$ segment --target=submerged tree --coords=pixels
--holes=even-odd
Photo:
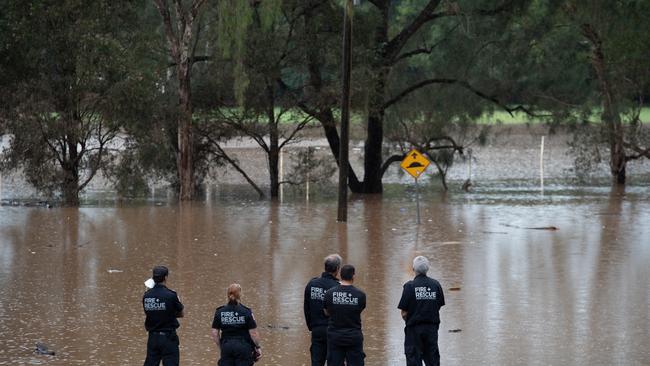
[[[3,66],[16,75],[13,79],[5,80],[0,87],[5,95],[6,131],[11,136],[9,149],[3,154],[3,169],[23,169],[29,182],[42,191],[61,193],[65,205],[78,205],[80,192],[86,187],[104,165],[123,124],[130,116],[139,96],[147,92],[148,82],[135,66],[140,63],[133,55],[139,48],[132,43],[142,3],[138,2],[93,0],[89,1],[27,1],[13,4],[4,15],[12,30],[8,53],[12,55],[11,64],[3,62]]]
[[[207,0],[195,0],[189,1],[175,0],[173,6],[173,11],[167,0],[154,0],[162,18],[164,31],[169,47],[168,51],[175,67],[177,81],[178,99],[178,118],[177,122],[178,144],[177,161],[180,191],[179,195],[181,200],[190,200],[194,198],[195,183],[192,159],[192,144],[193,140],[191,83],[193,65],[195,61],[195,54],[200,36],[201,25],[200,12]]]
[[[607,155],[613,184],[625,184],[628,161],[650,157],[650,142],[646,126],[641,122],[640,113],[644,105],[644,97],[650,93],[650,69],[647,61],[650,56],[648,37],[650,30],[650,4],[646,1],[600,1],[558,0],[549,2],[532,2],[518,21],[517,34],[510,32],[513,54],[519,62],[511,65],[511,73],[519,75],[512,80],[519,90],[519,100],[551,113],[555,124],[567,124],[575,128],[575,136],[571,146],[579,172],[595,166],[594,162]]]
[[[428,104],[435,104],[436,100],[446,102],[449,95],[460,96],[470,111],[488,111],[498,108],[511,112],[526,109],[510,97],[511,92],[498,83],[488,81],[498,80],[495,68],[489,67],[493,60],[483,57],[486,48],[503,46],[501,33],[528,1],[473,1],[445,2],[436,0],[395,3],[387,0],[372,0],[354,12],[355,48],[353,84],[358,84],[352,107],[365,118],[364,171],[362,181],[349,166],[349,186],[353,192],[368,193],[382,193],[382,179],[387,164],[396,160],[384,156],[384,137],[388,112],[422,92],[428,96]],[[304,34],[305,59],[307,76],[301,90],[303,98],[299,104],[304,111],[318,120],[322,125],[334,156],[338,159],[339,140],[335,120],[337,97],[336,88],[331,76],[332,51],[334,42],[326,29],[337,29],[340,9],[329,2],[307,1],[313,5],[304,12],[305,24],[309,25]],[[459,110],[447,115],[448,119],[467,116],[466,112]],[[426,114],[428,105],[410,104],[414,109]]]
[[[650,4],[646,1],[568,1],[563,4],[564,13],[574,28],[589,43],[590,53],[582,61],[588,63],[596,79],[592,91],[595,98],[591,99],[601,112],[600,118],[603,126],[603,135],[609,147],[609,164],[614,184],[626,184],[626,166],[629,161],[645,157],[650,159],[650,141],[641,141],[640,131],[643,127],[640,120],[640,112],[643,106],[643,98],[650,89],[650,68],[648,62],[650,55],[650,46],[648,40],[650,29]]]
[[[231,37],[234,44],[223,47],[226,51],[230,48],[238,48],[233,52],[226,52],[226,56],[232,56],[224,63],[234,71],[235,77],[231,79],[237,100],[231,101],[222,98],[212,118],[212,130],[232,129],[238,133],[255,141],[266,154],[269,168],[270,195],[273,199],[278,196],[280,183],[279,176],[279,158],[283,148],[294,142],[299,132],[311,122],[312,117],[301,112],[297,106],[295,99],[281,88],[281,80],[283,75],[292,73],[300,61],[300,49],[295,46],[303,5],[300,1],[269,0],[262,2],[256,2],[246,9],[249,14],[237,17],[250,17],[251,21],[247,29],[239,29],[240,35]],[[222,17],[235,15],[220,13]],[[246,178],[251,182],[247,175],[242,171]],[[223,62],[216,66],[223,66]]]

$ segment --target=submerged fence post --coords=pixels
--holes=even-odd
[[[543,195],[544,193],[544,136],[542,136],[542,143],[540,148],[539,157],[539,180],[540,188],[542,192]]]
[[[306,180],[306,199],[307,203],[309,201],[310,189],[310,174],[308,170]]]
[[[469,162],[468,167],[468,181],[471,182],[472,176],[472,148],[468,149],[468,158]]]
[[[284,181],[284,150],[280,148],[279,157],[279,190],[280,202],[283,202],[283,188],[284,184],[281,183]]]

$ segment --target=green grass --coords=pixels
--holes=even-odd
[[[493,113],[485,114],[476,121],[481,124],[499,123],[502,124],[535,124],[544,122],[543,118],[532,117],[522,112],[515,112],[511,115],[504,111],[497,111]],[[642,123],[650,123],[650,107],[643,107],[640,114],[640,119]]]
[[[529,116],[522,112],[515,112],[511,115],[505,111],[497,111],[485,114],[476,121],[480,124],[503,124],[507,125],[530,124],[536,124],[546,122],[544,118],[538,118]],[[290,125],[302,120],[307,116],[303,112],[297,109],[293,109],[284,113],[281,118],[280,125]],[[350,117],[351,126],[363,126],[365,123],[364,114],[352,111]],[[642,108],[640,118],[643,123],[650,123],[650,106]],[[339,110],[334,110],[334,119],[338,122],[340,118],[340,114]],[[280,108],[276,108],[276,115],[281,112]]]

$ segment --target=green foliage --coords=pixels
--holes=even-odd
[[[10,96],[4,112],[7,117],[7,132],[12,136],[10,149],[3,155],[3,169],[22,169],[29,182],[42,191],[62,193],[67,204],[76,204],[79,191],[83,189],[100,169],[105,168],[112,149],[111,144],[119,134],[122,125],[138,115],[141,103],[155,86],[146,72],[133,67],[143,63],[136,57],[138,48],[133,43],[143,1],[71,1],[66,2],[48,1],[25,1],[11,8],[3,17],[13,30],[9,37],[7,52],[13,55],[15,63],[7,64],[5,59],[2,67],[14,72],[20,72],[20,77],[3,81],[0,86],[1,94]]]
[[[254,8],[247,1],[233,0],[221,0],[218,4],[218,45],[224,56],[229,57],[235,60],[234,74],[235,80],[234,86],[236,99],[241,105],[244,100],[244,94],[248,87],[249,81],[245,69],[244,61],[246,49],[247,35],[253,19]]]
[[[338,169],[331,156],[324,156],[318,152],[314,147],[309,147],[299,150],[297,155],[291,157],[291,162],[287,182],[294,185],[302,185],[307,182],[319,184],[324,184],[331,183],[331,179],[336,173]]]

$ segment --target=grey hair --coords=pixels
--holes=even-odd
[[[422,256],[418,256],[413,259],[413,270],[414,270],[416,274],[425,274],[429,271],[430,265],[429,261],[426,257]]]
[[[341,267],[342,259],[340,255],[338,254],[331,254],[324,258],[324,268],[326,272],[332,273],[337,271]]]

